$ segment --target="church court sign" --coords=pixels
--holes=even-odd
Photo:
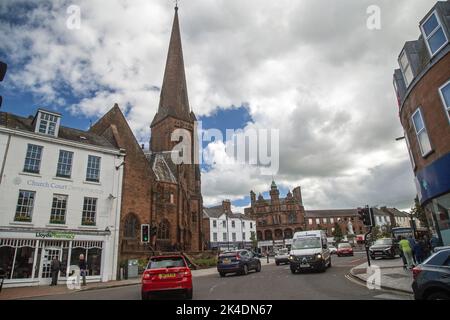
[[[33,179],[30,179],[26,181],[27,186],[42,188],[55,190],[62,191],[66,191],[85,192],[99,195],[103,194],[103,190],[89,188],[83,187],[79,187],[71,185],[45,181],[37,181]],[[19,177],[14,178],[14,185],[18,185],[22,184],[23,180]]]

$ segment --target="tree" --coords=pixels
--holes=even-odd
[[[417,196],[414,200],[414,205],[411,209],[411,215],[416,218],[427,228],[429,228],[429,226],[425,211],[423,207],[421,205]]]
[[[334,230],[332,234],[336,243],[338,243],[343,239],[343,235],[342,230],[338,223],[336,221],[334,224]]]

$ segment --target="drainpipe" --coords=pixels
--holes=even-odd
[[[8,134],[8,138],[6,147],[5,152],[3,159],[3,160],[0,173],[0,185],[2,182],[3,176],[6,163],[7,157],[9,150],[10,143],[11,139],[11,134]]]

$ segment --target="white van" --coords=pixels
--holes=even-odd
[[[331,267],[331,255],[328,246],[327,237],[324,230],[310,230],[312,231],[296,232],[294,235],[291,249],[289,257],[290,268],[292,273],[295,273],[300,270],[309,269],[324,271],[329,267]]]

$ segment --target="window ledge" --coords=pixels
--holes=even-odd
[[[73,182],[73,179],[69,178],[67,178],[55,176],[54,178],[53,176],[53,180],[57,180],[69,182]]]
[[[100,228],[97,226],[93,226],[81,225],[77,227],[80,229],[86,229],[93,230],[97,230]]]
[[[29,226],[33,226],[35,225],[31,222],[17,221],[13,221],[8,224],[13,225],[22,225]]]
[[[96,185],[101,186],[101,183],[99,182],[85,181],[83,181],[83,185],[84,184]]]
[[[42,175],[34,173],[24,172],[19,172],[19,175],[30,176],[40,178],[42,178]]]
[[[422,158],[426,159],[427,158],[435,152],[433,149],[427,153],[423,155],[422,154]]]
[[[46,227],[53,228],[67,228],[69,227],[65,224],[46,224]]]

